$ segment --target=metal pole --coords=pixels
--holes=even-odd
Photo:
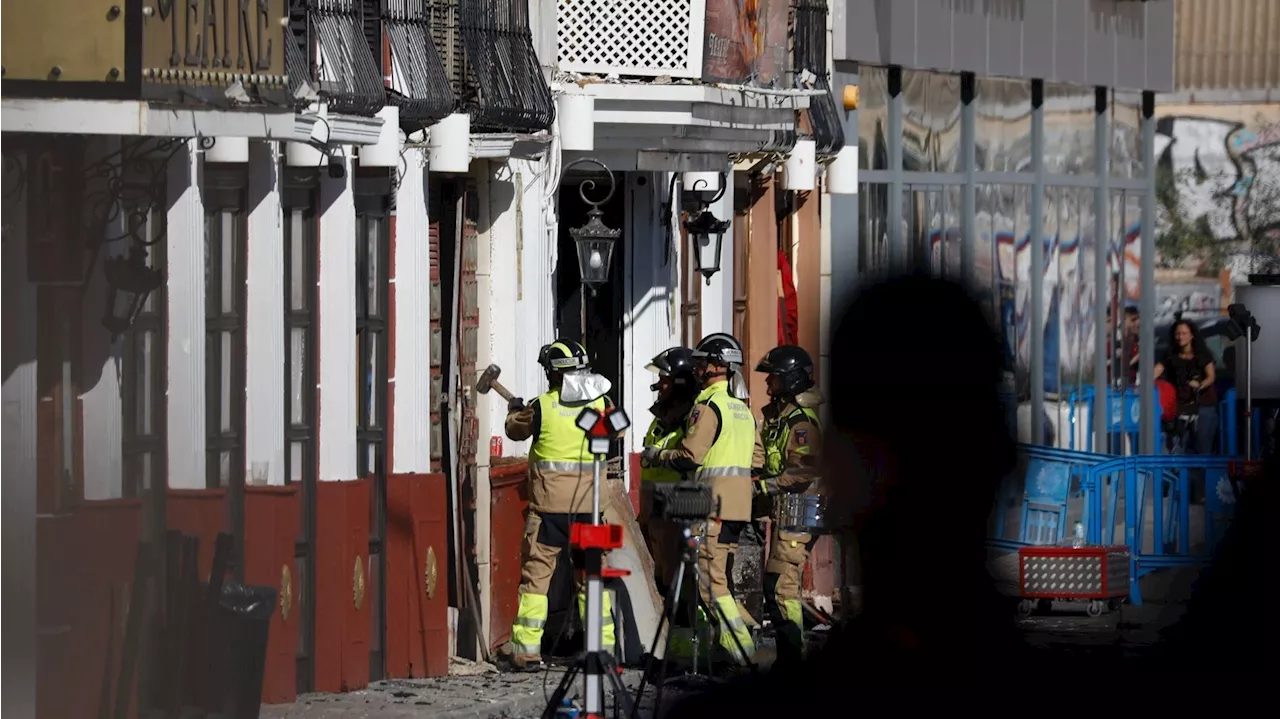
[[[1035,179],[1032,188],[1030,214],[1030,360],[1031,444],[1040,445],[1044,437],[1044,360],[1044,205],[1045,179],[1044,154],[1044,121],[1043,112],[1044,86],[1042,80],[1034,79],[1031,85],[1031,159]]]
[[[1108,89],[1099,86],[1095,92],[1095,170],[1097,174],[1094,203],[1095,224],[1094,239],[1095,264],[1094,271],[1095,331],[1093,428],[1095,452],[1107,452],[1107,424],[1106,401],[1108,389],[1107,376],[1109,359],[1113,352],[1111,337],[1107,320],[1110,280],[1108,261],[1111,243],[1110,212],[1110,129],[1108,119]]]
[[[965,180],[962,186],[961,205],[962,238],[961,253],[961,281],[967,290],[974,291],[975,287],[976,219],[976,191],[975,174],[977,170],[976,163],[976,79],[973,73],[961,73],[961,159]]]
[[[590,716],[603,716],[603,680],[599,657],[602,647],[602,576],[603,552],[599,549],[587,549],[586,586],[587,591],[585,612],[587,669],[584,673],[586,705],[586,713]],[[594,454],[592,473],[592,525],[600,525],[600,485],[604,455]]]
[[[1153,386],[1155,335],[1155,280],[1154,276],[1155,254],[1154,224],[1155,220],[1155,158],[1154,154],[1155,124],[1154,112],[1155,94],[1146,90],[1142,95],[1142,156],[1145,181],[1141,207],[1140,328],[1139,345],[1140,453],[1146,455],[1155,454],[1156,413]]]
[[[887,202],[888,244],[888,262],[890,274],[897,274],[905,268],[906,245],[907,239],[903,235],[903,120],[902,69],[898,67],[889,67],[887,74],[888,100],[887,138],[890,179]]]
[[[1245,370],[1244,415],[1245,423],[1244,458],[1247,462],[1252,460],[1252,434],[1253,430],[1252,393],[1252,344],[1248,328],[1245,328],[1245,333],[1242,339],[1245,345]]]
[[[600,522],[600,489],[603,460],[602,455],[593,455],[592,482],[592,514],[591,523],[597,526]]]

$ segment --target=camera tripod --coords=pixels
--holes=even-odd
[[[667,659],[672,643],[672,635],[670,631],[663,646],[663,656],[659,660],[656,650],[665,627],[672,623],[684,600],[682,595],[686,573],[691,573],[694,578],[694,595],[697,607],[701,608],[709,622],[714,621],[718,623],[721,631],[727,631],[749,670],[753,673],[757,672],[757,666],[752,662],[738,636],[728,629],[728,617],[718,603],[704,599],[701,593],[701,574],[698,564],[698,537],[693,534],[689,525],[681,523],[680,560],[672,583],[664,599],[663,611],[659,619],[641,681],[630,714],[631,719],[637,718],[641,700],[647,685],[651,683],[655,686],[654,712],[660,707],[666,676]],[[698,645],[695,627],[695,637],[692,661],[695,674],[698,666]],[[707,663],[709,674],[712,662],[709,649]],[[655,662],[657,675],[654,679]]]

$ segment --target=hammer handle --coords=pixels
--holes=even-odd
[[[495,380],[490,383],[490,388],[505,400],[510,402],[514,397],[502,384]]]

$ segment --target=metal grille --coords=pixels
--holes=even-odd
[[[527,131],[549,129],[554,119],[554,106],[551,93],[533,47],[526,0],[458,0],[463,41],[470,72],[475,84],[459,94],[464,106],[471,112],[473,124],[481,129]]]
[[[562,71],[625,76],[666,76],[686,78],[700,78],[702,73],[702,41],[706,8],[703,0],[558,0],[557,25],[558,47],[558,69]]]
[[[391,102],[400,107],[402,117],[428,124],[449,115],[456,105],[456,98],[440,54],[433,39],[430,17],[429,0],[387,0],[383,18],[392,49],[391,90],[389,94]]]
[[[1067,557],[1053,556],[1029,556],[1024,558],[1024,593],[1035,594],[1060,592],[1067,594],[1083,594],[1100,593],[1102,586],[1102,557],[1096,555]]]
[[[828,91],[824,94],[810,98],[808,116],[818,155],[834,155],[844,147],[844,135],[838,108],[831,93],[827,70],[827,48],[826,44],[828,7],[825,0],[796,0],[793,23],[794,61],[796,72],[807,71],[816,77],[812,87]]]
[[[309,0],[307,4],[311,35],[318,47],[310,75],[316,82],[316,90],[326,101],[331,112],[372,116],[386,103],[383,78],[366,36],[360,4],[354,0]]]

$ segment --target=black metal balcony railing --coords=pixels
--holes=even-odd
[[[368,116],[373,115],[386,104],[385,84],[380,70],[381,58],[375,58],[364,33],[362,6],[357,0],[290,0],[289,41],[286,48],[286,62],[291,91],[299,106],[309,105],[308,93],[301,91],[306,83],[326,103],[330,112]]]
[[[430,0],[385,0],[382,17],[392,53],[392,85],[388,92],[390,102],[400,108],[402,121],[406,120],[425,125],[441,119],[454,111],[457,101],[443,62],[432,37],[430,13]]]
[[[808,113],[809,122],[818,155],[834,155],[843,148],[845,140],[839,109],[830,90],[827,63],[826,26],[828,7],[826,0],[795,0],[793,28],[794,36],[794,64],[799,86],[799,75],[806,70],[815,76],[814,88],[826,90],[824,94],[810,97]]]
[[[550,129],[555,111],[551,93],[533,48],[527,0],[429,0],[431,4],[431,28],[446,71],[461,108],[471,115],[473,128],[478,131],[527,132]]]

